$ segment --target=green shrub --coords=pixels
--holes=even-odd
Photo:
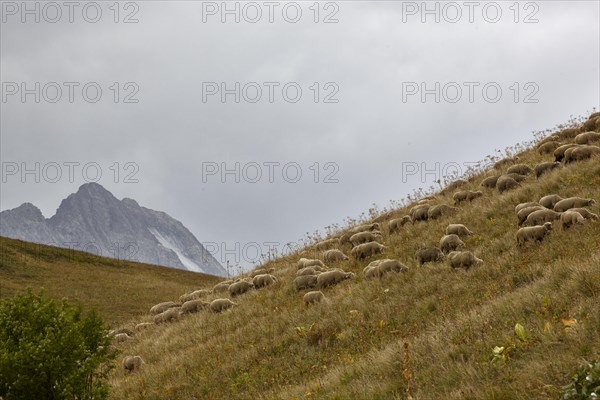
[[[31,399],[104,399],[108,397],[108,387],[103,381],[116,354],[111,348],[104,324],[95,311],[83,315],[80,306],[72,306],[64,299],[60,305],[53,300],[29,292],[0,302],[0,385],[0,397],[6,400]]]
[[[569,384],[562,387],[563,391],[562,400],[581,400],[596,399],[600,398],[600,357],[595,361],[590,363],[586,363],[579,368],[573,376],[573,381]]]

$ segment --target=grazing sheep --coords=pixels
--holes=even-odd
[[[409,212],[409,216],[411,216],[412,220],[415,221],[424,221],[428,219],[428,212],[431,207],[431,206],[427,204],[423,204],[423,205],[416,206],[412,208]]]
[[[320,267],[316,266],[314,267],[309,267],[303,268],[297,271],[296,276],[315,275],[319,274],[318,273],[323,271],[324,270]]]
[[[418,260],[421,265],[430,262],[442,262],[444,259],[444,255],[440,249],[436,247],[426,247],[418,250],[415,254]]]
[[[382,277],[382,273],[378,266],[376,265],[373,266],[369,265],[363,270],[363,273],[366,280],[374,279],[378,279]]]
[[[554,211],[563,212],[573,208],[580,208],[588,206],[592,206],[596,204],[595,199],[588,199],[577,197],[572,197],[561,200],[554,205]]]
[[[136,325],[134,329],[135,331],[139,332],[148,328],[149,327],[154,325],[153,323],[145,322],[144,323],[140,323]]]
[[[455,203],[455,205],[460,203],[463,201],[471,201],[477,198],[482,196],[484,194],[480,191],[476,191],[465,190],[457,192],[453,195],[453,199]]]
[[[510,158],[505,158],[498,161],[494,164],[494,169],[501,169],[506,165],[512,163],[519,160],[519,156],[515,156]]]
[[[212,292],[213,291],[209,290],[200,289],[192,292],[191,293],[187,293],[183,295],[179,298],[180,303],[184,303],[191,300],[195,300],[208,295],[212,293]]]
[[[213,300],[210,304],[210,310],[214,313],[219,313],[226,310],[237,306],[237,304],[226,298],[220,298]]]
[[[348,260],[349,258],[341,251],[337,249],[330,249],[332,250],[328,250],[323,253],[323,258],[326,263],[330,263]],[[370,234],[370,232],[364,232],[362,233]],[[355,238],[356,235],[351,236]]]
[[[512,166],[507,169],[507,174],[510,174],[515,173],[521,175],[526,175],[524,176],[531,174],[534,170],[529,166],[525,164],[517,164]]]
[[[554,209],[555,204],[564,199],[560,196],[556,194],[551,194],[543,197],[539,200],[539,204],[548,209]]]
[[[113,341],[116,343],[120,343],[129,340],[131,337],[126,333],[118,333],[113,336]]]
[[[536,175],[537,179],[538,178],[542,175],[547,172],[549,172],[556,168],[561,168],[561,163],[559,162],[545,162],[543,163],[537,164],[534,168]]]
[[[234,282],[231,281],[223,281],[214,286],[212,291],[214,292],[212,293],[219,293],[226,292],[229,290],[229,286]]]
[[[458,235],[454,234],[450,234],[442,237],[440,241],[439,246],[442,252],[446,254],[452,251],[454,251],[465,246],[465,243],[460,239]]]
[[[583,145],[595,141],[600,141],[600,133],[592,131],[588,131],[588,132],[581,133],[576,136],[574,140],[575,143]]]
[[[513,179],[518,182],[521,182],[526,180],[528,176],[524,175],[515,173],[508,173],[504,175]]]
[[[347,243],[352,235],[361,232],[369,231],[380,230],[380,224],[378,223],[368,223],[370,224],[365,224],[359,225],[349,229],[340,239],[340,244],[344,244]]]
[[[561,224],[563,229],[567,229],[573,225],[578,224],[583,224],[585,219],[584,218],[581,214],[575,211],[570,210],[563,212],[560,218]]]
[[[572,208],[567,211],[574,211],[579,213],[584,219],[597,220],[599,219],[598,215],[591,212],[585,208]]]
[[[388,224],[389,233],[391,234],[396,232],[400,230],[400,228],[407,224],[412,222],[410,215],[406,215],[402,217],[390,220]]]
[[[164,323],[177,321],[179,317],[180,307],[173,307],[175,308],[170,308],[163,312],[159,314],[154,316],[154,323],[156,324],[160,324]]]
[[[126,373],[130,373],[134,371],[139,370],[144,363],[143,359],[139,356],[126,356],[122,361],[122,365]]]
[[[374,241],[381,239],[381,232],[377,231],[374,231],[370,232],[360,232],[350,237],[350,241],[353,247],[363,243]]]
[[[554,134],[549,136],[548,136],[543,139],[539,142],[539,145],[544,144],[550,142],[558,142],[560,139],[558,135]]]
[[[571,139],[575,137],[580,133],[579,129],[575,128],[567,128],[555,134],[554,135],[558,137],[559,140],[570,139]]]
[[[242,280],[241,280],[230,285],[228,289],[229,293],[231,297],[235,297],[245,293],[250,290],[254,288],[254,284],[250,282]]]
[[[497,182],[500,177],[501,176],[491,176],[486,178],[481,182],[481,186],[484,187],[488,188],[493,189],[496,187]]]
[[[552,222],[560,218],[561,214],[552,210],[546,209],[538,210],[531,213],[527,218],[524,223],[525,226],[530,226],[543,225],[547,222]]]
[[[351,272],[346,272],[339,269],[335,269],[328,271],[322,273],[317,276],[317,287],[321,289],[329,286],[337,284],[347,279],[351,279],[356,275]]]
[[[150,314],[152,315],[156,315],[161,313],[169,309],[170,308],[177,307],[181,306],[179,305],[181,304],[170,301],[166,302],[163,302],[158,304],[154,306],[150,309]]]
[[[531,213],[542,210],[548,210],[542,206],[538,205],[539,206],[533,206],[525,208],[521,210],[517,213],[518,225],[518,226],[522,226],[523,224]]]
[[[552,230],[552,223],[547,221],[544,225],[540,226],[536,226],[520,228],[517,232],[516,237],[518,246],[522,246],[525,242],[530,241],[542,241],[547,234]]]
[[[382,253],[386,247],[377,242],[373,241],[372,242],[364,243],[352,248],[351,252],[352,256],[358,259],[363,259],[371,256],[377,254]]]
[[[311,291],[306,293],[303,297],[303,301],[306,306],[313,304],[319,303],[325,300],[325,298],[324,294],[320,291]]]
[[[324,263],[320,260],[316,259],[311,259],[301,258],[297,263],[298,270],[299,269],[307,267],[314,266],[325,267]]]
[[[517,213],[521,210],[530,207],[539,206],[541,205],[537,202],[524,202],[526,203],[521,203],[516,206],[515,207],[515,213]]]
[[[445,230],[446,235],[455,234],[461,237],[472,235],[475,234],[469,230],[465,225],[461,224],[449,224],[446,228],[446,232]]]
[[[251,272],[249,276],[251,278],[253,278],[258,275],[269,274],[274,271],[274,268],[259,268],[261,269],[257,269]]]
[[[539,145],[537,149],[538,149],[539,154],[543,155],[546,154],[553,153],[559,146],[560,148],[560,143],[557,141],[549,141],[547,142]]]
[[[295,290],[300,291],[300,290],[309,289],[316,287],[317,281],[317,277],[319,274],[315,275],[305,275],[296,277],[293,282]]]
[[[315,250],[321,251],[330,249],[330,248],[338,246],[340,242],[338,238],[334,238],[330,239],[324,240],[315,244]]]
[[[583,124],[581,127],[581,131],[583,132],[592,131],[596,130],[596,131],[600,132],[600,118],[597,114],[599,113],[594,113]]]
[[[339,239],[339,243],[340,245],[344,245],[348,243],[351,236],[354,235],[354,232],[350,231],[348,231],[342,235]]]
[[[180,313],[182,315],[193,313],[196,313],[206,308],[211,304],[198,299],[195,300],[191,300],[184,303],[183,304],[181,308]]]
[[[115,335],[124,333],[128,335],[129,336],[133,336],[134,334],[134,332],[126,328],[122,328],[114,330],[113,330],[108,333],[111,335]]]
[[[383,259],[375,266],[380,270],[382,274],[390,273],[394,272],[395,273],[399,273],[403,272],[408,271],[408,267],[403,264],[398,260],[394,259]]]
[[[457,207],[453,207],[446,204],[442,204],[431,207],[428,211],[428,218],[433,220],[452,213],[457,211],[460,209]]]
[[[473,266],[478,266],[483,264],[483,260],[476,257],[472,252],[468,251],[453,251],[447,255],[449,263],[452,268],[469,268]]]
[[[519,186],[519,183],[514,179],[508,176],[504,175],[498,179],[497,184],[496,186],[498,190],[502,193],[508,190],[515,188]]]
[[[262,274],[254,277],[252,282],[255,288],[259,289],[260,288],[268,286],[276,283],[277,281],[276,277],[272,275],[268,274]]]
[[[565,158],[564,156],[565,163],[569,163],[577,161],[582,161],[590,158],[594,156],[600,156],[600,147],[592,145],[580,145],[573,148],[568,149],[565,153]]]
[[[574,147],[578,145],[575,144],[566,144],[559,147],[555,150],[553,154],[556,162],[559,162],[563,160],[565,156],[565,152],[569,149]]]

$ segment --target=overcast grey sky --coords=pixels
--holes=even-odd
[[[293,243],[308,233],[359,215],[375,203],[382,207],[439,178],[430,172],[423,183],[420,171],[404,180],[402,171],[416,164],[431,170],[480,160],[497,150],[531,138],[531,131],[548,128],[600,105],[599,1],[474,2],[428,2],[426,11],[421,2],[365,1],[309,2],[227,2],[228,14],[220,2],[182,1],[153,1],[76,3],[70,8],[62,3],[43,3],[2,1],[1,48],[1,145],[2,171],[1,210],[10,209],[28,201],[38,206],[47,218],[53,215],[61,200],[101,172],[98,182],[119,198],[132,197],[145,207],[164,211],[183,222],[201,242],[226,243],[228,251],[218,245],[216,259],[249,266],[258,248],[266,252],[268,242]],[[21,178],[22,167],[33,169],[40,162],[40,183],[32,173]],[[233,171],[239,162],[239,183],[234,172],[221,177],[222,167]],[[74,179],[70,183],[68,163],[73,162]],[[56,164],[61,165],[62,177],[56,178]]]

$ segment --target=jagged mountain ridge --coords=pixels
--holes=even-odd
[[[0,212],[0,235],[12,238],[76,249],[114,258],[125,259],[222,276],[226,274],[225,270],[184,225],[163,212],[153,210],[140,206],[135,200],[126,198],[119,200],[98,183],[86,183],[62,201],[55,215],[46,220],[40,210],[31,203],[25,203],[14,209]]]

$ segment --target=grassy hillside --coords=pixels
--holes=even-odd
[[[276,269],[277,284],[236,297],[239,307],[221,314],[203,312],[185,317],[176,323],[155,326],[119,346],[124,355],[140,355],[147,361],[139,373],[128,375],[117,369],[111,379],[114,399],[508,399],[557,399],[559,386],[567,383],[574,368],[584,359],[593,359],[600,350],[600,224],[593,221],[564,232],[559,226],[542,242],[517,249],[515,238],[517,227],[514,206],[520,202],[535,201],[549,193],[600,199],[600,157],[551,171],[538,180],[532,175],[518,188],[500,195],[497,190],[486,189],[484,196],[462,206],[457,214],[404,227],[399,234],[387,235],[387,221],[382,217],[383,243],[390,247],[385,254],[363,261],[352,260],[328,265],[357,273],[355,278],[323,290],[328,302],[305,308],[300,294],[292,288],[299,252],[265,264]],[[477,234],[467,239],[467,248],[484,260],[484,265],[466,270],[453,270],[445,263],[418,265],[413,254],[422,244],[437,245],[448,223],[464,223]],[[389,275],[380,281],[365,281],[362,274],[364,266],[375,258],[397,258],[410,267],[409,273]],[[543,156],[529,147],[519,153],[519,162],[531,165],[553,159],[551,154]],[[478,190],[481,179],[498,172],[491,169],[475,173],[466,189]],[[452,203],[452,192],[436,195],[435,203]],[[155,301],[176,300],[182,291],[173,291],[169,296],[156,296]],[[393,211],[390,215],[405,215],[410,206]],[[524,333],[514,331],[517,323],[524,327]],[[341,248],[347,255],[351,250],[347,244]],[[132,323],[151,320],[149,315]],[[598,205],[590,209],[598,214]]]
[[[36,244],[0,237],[0,298],[12,297],[16,293],[30,288],[36,293],[42,287],[49,296],[60,299],[65,297],[81,303],[86,307],[95,307],[108,323],[116,325],[146,313],[158,298],[167,297],[176,292],[184,292],[199,285],[214,283],[218,278],[206,275],[163,267],[101,257],[83,252]]]

